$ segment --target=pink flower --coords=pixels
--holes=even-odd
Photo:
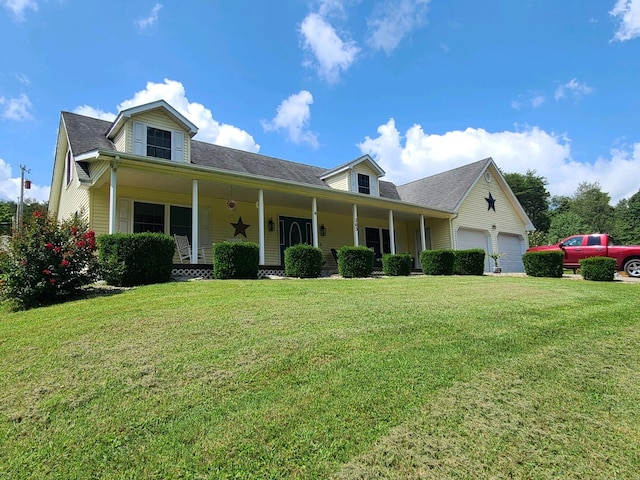
[[[59,246],[57,246],[53,249],[55,253],[60,253],[61,249]]]
[[[43,272],[46,275],[50,275],[51,273],[52,272],[48,269],[44,269]]]
[[[56,282],[55,278],[50,278],[49,281],[49,283],[53,285],[53,284],[57,283]]]
[[[43,213],[41,211],[37,211],[37,210],[33,212],[33,217],[37,218],[41,218],[43,217]]]
[[[70,262],[68,260],[64,259],[63,259],[61,263],[61,266],[64,268],[70,265]]]
[[[53,247],[52,243],[46,243],[45,246],[48,249],[52,249]]]
[[[79,240],[76,244],[77,247],[79,248],[83,248],[86,244],[87,243],[83,240]]]

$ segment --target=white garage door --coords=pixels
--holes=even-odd
[[[503,272],[524,272],[522,257],[525,250],[525,243],[521,236],[512,234],[503,233],[499,233],[497,239],[499,252],[503,252],[507,254],[498,260]]]
[[[485,252],[489,252],[490,238],[487,231],[485,231],[460,228],[457,233],[457,249],[460,250],[474,249],[479,248],[485,250]],[[484,271],[487,271],[491,268],[488,257],[485,257],[485,262]]]

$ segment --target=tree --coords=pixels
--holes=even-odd
[[[525,175],[518,173],[507,173],[503,175],[508,184],[537,230],[544,232],[548,231],[550,225],[549,210],[549,199],[550,195],[546,188],[548,183],[545,177],[535,176],[536,171],[528,170]]]
[[[640,244],[640,190],[628,199],[623,199],[616,205],[614,213],[614,226],[612,231],[615,241],[621,244]]]
[[[565,212],[554,215],[551,221],[548,236],[549,242],[553,244],[558,242],[572,235],[584,233],[588,231],[588,227],[582,218],[582,217],[573,212]]]
[[[588,228],[583,233],[599,232],[604,233],[608,233],[612,231],[614,224],[614,209],[610,204],[610,197],[608,193],[602,191],[599,182],[594,183],[582,182],[577,189],[571,202],[570,211],[580,216]]]

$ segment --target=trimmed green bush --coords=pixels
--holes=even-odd
[[[525,272],[528,276],[559,278],[563,276],[563,268],[564,252],[560,250],[549,250],[551,251],[527,252],[523,255],[523,261]]]
[[[114,234],[103,234],[98,237],[98,256],[102,278],[110,285],[121,286],[133,286],[169,282],[171,278],[175,246],[174,239],[170,236],[158,233],[145,233],[127,234],[118,233]]]
[[[454,262],[453,273],[456,275],[483,275],[485,262],[485,251],[482,249],[470,249],[466,250],[454,250]]]
[[[406,253],[402,253],[400,254],[387,254],[383,255],[382,259],[383,273],[390,276],[407,276],[411,274],[412,260],[411,254]]]
[[[616,273],[616,261],[614,258],[604,257],[590,257],[580,260],[580,272],[585,280],[600,281],[613,281]]]
[[[252,242],[224,242],[213,244],[213,259],[214,265],[213,272],[215,279],[257,279],[259,267],[259,249],[258,245]]]
[[[444,249],[442,250],[425,250],[420,253],[420,260],[422,268],[424,274],[429,275],[452,275],[453,273],[455,258],[455,254],[453,250]]]
[[[304,278],[316,278],[320,276],[322,269],[322,251],[318,248],[305,244],[299,244],[287,248],[284,253],[285,265],[285,276]]]
[[[372,274],[375,254],[373,250],[364,246],[344,246],[338,250],[338,270],[339,274],[346,278],[354,278],[367,277]]]

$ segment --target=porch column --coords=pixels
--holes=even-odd
[[[264,226],[265,222],[264,213],[264,193],[261,188],[258,193],[258,213],[259,219],[258,223],[259,245],[259,264],[264,266],[265,262],[265,233]]]
[[[116,204],[117,182],[117,164],[112,164],[110,174],[109,206],[109,220],[108,233],[112,234],[116,233]]]
[[[421,238],[420,236],[421,242],[421,251],[427,250],[426,249],[426,235],[425,228],[424,215],[420,214],[420,232]]]
[[[353,230],[354,246],[359,246],[358,229],[358,220],[357,205],[353,203]]]
[[[395,240],[394,223],[393,210],[389,209],[389,229],[391,254],[395,254],[396,253],[395,246]]]
[[[312,199],[312,226],[313,246],[317,249],[319,245],[318,238],[318,232],[317,209],[317,200],[314,196]]]
[[[193,179],[192,182],[192,245],[191,264],[198,264],[198,255],[199,247],[198,243],[199,237],[199,223],[198,198],[199,194],[198,189],[198,180]]]

